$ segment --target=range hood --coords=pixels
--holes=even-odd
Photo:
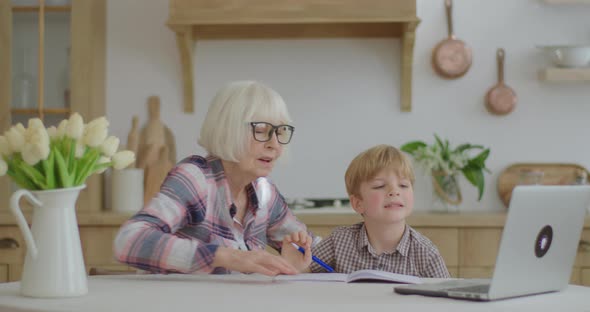
[[[401,38],[401,97],[400,101],[401,111],[411,111],[412,69],[415,30],[420,21],[416,14],[416,0],[232,0],[170,0],[169,16],[167,24],[175,33],[180,56],[182,72],[184,113],[194,113],[194,93],[193,82],[195,78],[194,65],[195,49],[194,40],[205,39],[285,38],[381,37]]]

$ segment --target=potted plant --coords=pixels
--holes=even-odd
[[[440,199],[442,203],[448,209],[455,208],[461,203],[462,199],[459,187],[457,181],[457,175],[461,172],[470,183],[478,188],[478,201],[483,197],[485,182],[484,171],[490,172],[486,167],[485,162],[490,152],[490,148],[485,148],[481,145],[474,145],[469,143],[465,143],[453,148],[447,139],[443,140],[435,134],[435,144],[429,145],[422,141],[411,141],[401,146],[401,150],[411,155],[427,172],[431,173],[434,190],[436,199]],[[472,155],[473,151],[477,151],[481,151],[473,156]]]
[[[21,189],[12,194],[10,206],[25,240],[27,248],[21,283],[21,292],[24,296],[50,298],[80,296],[87,293],[86,271],[84,265],[75,210],[75,203],[80,191],[85,187],[85,181],[90,175],[100,173],[110,167],[121,170],[135,161],[134,153],[129,151],[118,151],[119,139],[113,136],[108,136],[108,121],[103,116],[85,124],[79,114],[75,113],[67,120],[63,120],[58,127],[45,128],[43,122],[37,118],[30,119],[26,128],[20,123],[12,127],[0,137],[0,176],[8,175]],[[30,229],[20,207],[20,197],[25,197],[34,207]]]

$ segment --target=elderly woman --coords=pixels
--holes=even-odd
[[[259,273],[267,275],[286,274],[296,274],[300,268],[310,261],[312,237],[308,235],[305,225],[297,220],[288,208],[283,197],[275,186],[267,177],[282,154],[285,146],[291,141],[294,131],[286,105],[280,95],[265,85],[251,81],[239,81],[227,85],[218,92],[209,108],[200,132],[199,144],[207,150],[208,155],[204,157],[193,155],[179,162],[169,173],[155,197],[140,211],[122,226],[115,240],[114,252],[117,259],[131,266],[152,272],[169,273],[228,273],[232,272]],[[282,252],[281,256],[274,255],[264,250],[267,244]],[[306,254],[301,254],[289,243],[295,243],[305,248]]]

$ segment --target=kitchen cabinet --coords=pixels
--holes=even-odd
[[[408,219],[408,223],[431,240],[438,248],[452,276],[463,278],[488,278],[492,277],[506,215],[505,213],[472,213],[444,214],[422,213],[416,212]],[[344,214],[313,212],[309,210],[302,210],[298,217],[301,221],[305,222],[312,231],[321,236],[327,235],[337,226],[353,224],[362,221],[361,217],[352,212]],[[570,283],[590,286],[590,217],[587,216],[575,264],[572,270]]]
[[[61,120],[68,117],[71,112],[78,112],[87,120],[105,115],[105,84],[106,0],[72,0],[70,5],[52,6],[46,5],[44,0],[32,1],[36,5],[24,6],[16,6],[9,0],[0,0],[0,131],[4,133],[11,125],[21,122],[25,125],[29,118],[40,117],[47,126],[56,124]],[[102,206],[102,177],[94,176],[87,181],[87,188],[81,192],[77,207],[79,211],[100,211]],[[10,196],[15,188],[7,176],[0,177],[0,211],[7,211]]]
[[[420,21],[416,14],[416,0],[410,0],[300,0],[296,1],[284,0],[267,1],[261,0],[211,1],[207,0],[170,0],[168,25],[176,34],[177,46],[179,50],[182,71],[184,112],[194,113],[194,68],[198,68],[194,63],[195,56],[194,41],[205,39],[286,38],[374,37],[386,37],[401,38],[401,96],[400,101],[401,111],[411,111],[412,74],[413,52],[415,37],[415,30]]]
[[[131,216],[127,215],[106,213],[78,213],[78,219],[79,229],[83,255],[87,272],[94,267],[111,270],[124,271],[134,271],[126,265],[117,262],[114,258],[112,251],[112,244],[117,232],[121,225]],[[26,246],[20,231],[17,226],[13,217],[7,213],[0,213],[0,282],[15,281],[20,280],[24,263],[24,258],[26,254]],[[25,213],[25,217],[30,223],[31,217],[31,213]],[[1,244],[2,241],[12,241],[17,244]]]
[[[432,241],[438,248],[452,276],[466,278],[488,278],[492,277],[506,215],[505,213],[460,213],[456,214],[422,213],[416,212],[408,220],[409,224]],[[112,251],[113,240],[119,228],[130,216],[112,213],[80,213],[78,219],[83,253],[87,272],[92,268],[133,272],[134,269],[115,261]],[[25,244],[12,216],[6,213],[0,213],[0,242],[6,239],[14,240],[19,247],[9,247],[5,244],[0,243],[0,282],[20,280],[26,248]],[[309,229],[317,235],[327,237],[335,227],[352,224],[362,221],[361,217],[352,211],[322,213],[320,209],[303,209],[294,211],[299,220],[307,224]],[[586,217],[585,223],[579,249],[571,276],[571,283],[590,286],[590,217]],[[24,215],[30,220],[30,213]]]

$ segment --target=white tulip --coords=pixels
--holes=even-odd
[[[119,138],[112,136],[110,136],[103,142],[101,146],[101,150],[102,154],[108,157],[112,157],[116,152],[118,148],[120,142]]]
[[[42,125],[42,123],[34,122],[30,123],[30,127],[26,129],[25,136],[25,145],[30,144],[35,145],[35,153],[39,153],[34,157],[40,157],[40,159],[47,159],[50,150],[49,146],[50,142],[49,136],[46,129]],[[24,149],[23,152],[24,155]]]
[[[98,160],[96,164],[97,165],[98,165],[111,162],[111,158],[109,157],[101,156]],[[104,168],[100,170],[95,172],[96,174],[100,174],[104,172],[109,168],[107,167]]]
[[[84,144],[83,145],[79,139],[77,142],[76,140],[75,157],[76,158],[78,159],[84,156],[86,150],[86,146]]]
[[[5,132],[5,136],[9,144],[12,151],[15,152],[21,152],[22,149],[25,142],[25,139],[24,132],[20,133],[22,132],[16,127],[18,126],[14,126],[9,129],[9,130]]]
[[[68,120],[66,118],[59,123],[57,130],[57,138],[61,138],[65,136],[67,131]]]
[[[28,122],[28,129],[35,128],[41,128],[45,129],[45,127],[41,119],[37,118],[30,118]]]
[[[79,139],[82,137],[84,129],[84,125],[82,116],[77,113],[75,113],[71,115],[66,127],[66,135],[71,138],[75,139]]]
[[[6,173],[8,169],[7,163],[1,158],[0,159],[0,176],[4,176]]]
[[[30,144],[28,143],[23,146],[22,152],[21,152],[23,160],[28,164],[32,166],[36,165],[42,158],[41,155],[41,149],[38,144]]]
[[[4,136],[0,136],[0,155],[9,156],[12,154],[12,149],[6,137]]]
[[[25,142],[23,148],[21,152],[23,158],[29,165],[34,165],[40,161],[48,158],[50,150],[50,142],[48,133],[44,127],[39,127],[38,123],[31,124],[32,127],[27,128],[25,134]]]
[[[124,169],[135,161],[135,155],[133,152],[129,151],[122,151],[114,154],[112,158],[113,163],[113,167],[118,170]]]
[[[14,127],[18,132],[24,135],[24,134],[26,130],[25,127],[21,124],[23,123],[17,123]]]
[[[58,130],[57,129],[55,126],[50,126],[52,127],[47,128],[47,132],[51,140],[54,140],[58,138],[57,133]]]
[[[99,146],[104,142],[107,137],[108,133],[108,129],[109,123],[105,117],[100,117],[93,120],[87,124],[84,130],[83,138],[83,142],[87,145],[91,147],[95,147]]]

